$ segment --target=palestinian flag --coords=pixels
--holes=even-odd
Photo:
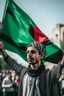
[[[58,63],[61,59],[63,55],[63,53],[61,49],[59,48],[49,40],[49,38],[40,30],[29,16],[21,9],[17,6],[13,0],[7,0],[6,2],[3,18],[2,25],[1,34],[1,38],[0,36],[1,42],[2,40],[5,46],[5,49],[11,52],[13,52],[17,54],[25,61],[27,61],[26,54],[26,45],[29,43],[36,41],[44,44],[46,48],[46,56],[44,60],[46,62]],[[13,55],[10,56],[13,57]]]

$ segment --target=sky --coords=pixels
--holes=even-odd
[[[52,38],[52,37],[53,33],[52,35],[53,30],[56,26],[56,25],[60,23],[60,24],[64,24],[64,0],[15,0],[13,1],[17,3],[16,4],[28,14],[39,28],[47,37],[48,35],[48,38]],[[2,21],[2,19],[4,11],[5,1],[7,0],[0,0],[0,21]]]

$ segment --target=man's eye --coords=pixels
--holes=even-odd
[[[34,50],[32,50],[31,53],[34,54],[37,52]]]
[[[34,50],[30,50],[32,51],[28,51],[25,53],[30,54],[28,53],[34,54],[37,52]]]

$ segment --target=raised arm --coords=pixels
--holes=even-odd
[[[58,80],[61,74],[62,70],[64,66],[64,57],[63,55],[62,59],[57,66],[57,68],[56,66],[52,72],[53,80],[56,81]]]
[[[61,61],[60,62],[61,65],[64,66],[64,54],[63,57]]]
[[[14,70],[15,70],[15,72],[19,75],[21,75],[22,68],[23,70],[25,67],[21,65],[20,65],[13,59],[8,55],[4,48],[4,45],[1,41],[0,43],[0,51],[2,54],[4,58],[4,59],[9,66]]]

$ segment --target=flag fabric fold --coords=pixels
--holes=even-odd
[[[44,59],[45,62],[58,63],[61,59],[63,55],[63,53],[61,49],[50,41],[48,37],[40,30],[30,17],[18,6],[17,5],[13,0],[6,0],[6,3],[4,13],[2,22],[2,26],[0,40],[3,41],[4,45],[5,43],[5,49],[6,49],[17,54],[22,58],[23,58],[23,60],[27,61],[26,54],[26,45],[30,43],[35,41],[38,42],[43,43],[45,45],[46,49],[46,57]]]

